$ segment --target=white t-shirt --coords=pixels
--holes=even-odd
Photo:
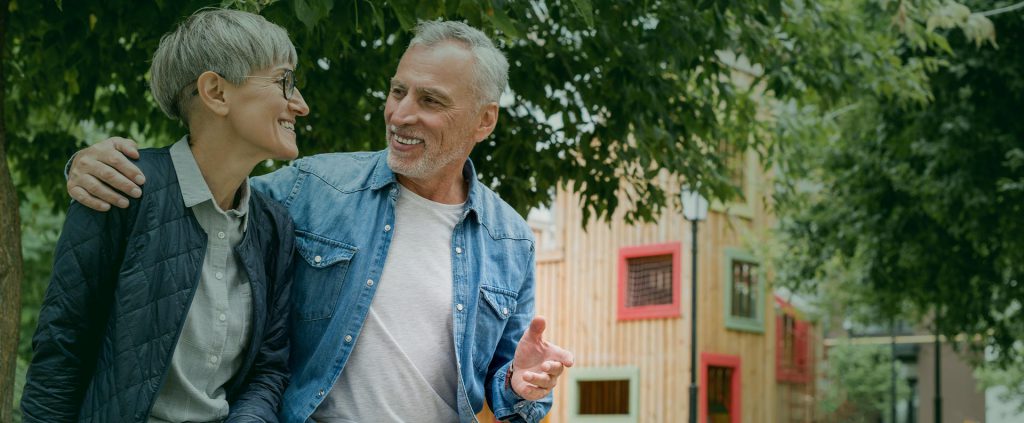
[[[362,330],[345,367],[337,382],[312,416],[315,421],[328,423],[381,421],[406,422],[458,422],[457,401],[458,377],[453,340],[451,239],[454,228],[463,213],[464,204],[451,205],[432,202],[401,186],[396,206],[394,233],[378,286]]]

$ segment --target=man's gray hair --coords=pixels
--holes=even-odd
[[[431,48],[441,42],[454,41],[466,44],[474,57],[476,64],[474,71],[475,75],[474,89],[481,104],[498,101],[508,82],[508,75],[509,65],[505,56],[483,32],[464,23],[455,21],[420,21],[414,29],[414,37],[410,43],[409,47],[420,45]]]
[[[175,30],[163,36],[153,58],[150,70],[150,84],[151,92],[162,111],[173,119],[181,119],[187,126],[189,107],[193,98],[192,86],[203,72],[212,71],[236,85],[244,83],[246,76],[279,64],[295,64],[297,60],[296,50],[284,29],[259,15],[235,10],[208,8],[198,11],[177,26]]]

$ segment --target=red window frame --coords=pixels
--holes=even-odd
[[[811,379],[811,359],[809,338],[811,325],[808,321],[801,319],[796,309],[787,302],[776,296],[775,300],[780,310],[776,318],[776,375],[778,381],[797,383],[808,383]],[[794,322],[792,345],[794,351],[792,363],[788,362],[785,352],[786,337],[785,328],[785,316],[789,316]]]
[[[674,243],[667,243],[625,247],[620,248],[618,262],[618,291],[617,320],[628,320],[666,318],[677,317],[681,315],[681,268],[680,264],[681,244],[676,242]],[[646,306],[626,307],[628,269],[628,260],[634,258],[672,255],[672,303]]]
[[[729,414],[731,423],[738,423],[743,421],[741,416],[742,404],[742,395],[741,358],[735,355],[731,355],[710,353],[701,353],[699,392],[699,404],[698,413],[700,422],[707,422],[707,416],[708,374],[708,368],[711,366],[732,368],[732,375],[730,383],[730,387],[731,399],[729,407]]]

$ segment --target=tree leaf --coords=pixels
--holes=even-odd
[[[294,10],[297,18],[310,30],[314,29],[321,20],[328,17],[333,8],[334,0],[294,0]]]
[[[509,17],[504,10],[499,7],[493,7],[487,9],[487,18],[495,28],[501,31],[507,37],[511,39],[519,38],[519,31],[516,27],[515,24]]]
[[[593,28],[595,24],[594,19],[594,15],[593,8],[592,4],[590,0],[571,0],[577,12],[584,20],[586,22],[587,26]]]

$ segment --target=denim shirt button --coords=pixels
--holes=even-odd
[[[503,308],[502,313],[507,316],[509,313],[509,309],[507,308]]]
[[[350,343],[352,340],[353,339],[351,335],[346,335],[344,339],[346,343]]]
[[[456,251],[457,254],[461,254],[462,252],[462,251],[461,247],[456,247],[455,251]]]
[[[366,284],[368,287],[372,287],[374,283],[375,282],[371,279],[367,280]]]
[[[317,263],[321,263],[322,259],[323,258],[319,255],[318,255],[314,257],[314,262]]]
[[[389,232],[391,229],[392,228],[391,225],[388,224],[384,226],[384,230],[385,232]]]
[[[322,389],[320,389],[317,395],[317,397],[322,397],[324,394],[324,390]]]
[[[457,304],[456,307],[456,308],[458,311],[462,311],[464,308],[465,307],[461,304]]]

